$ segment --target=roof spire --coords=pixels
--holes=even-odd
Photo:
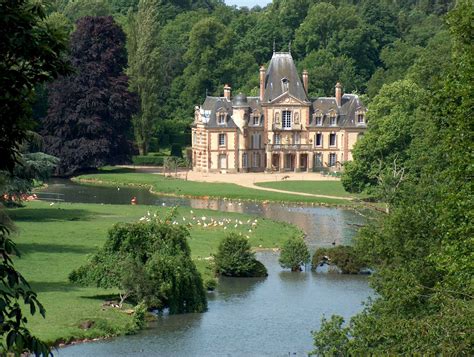
[[[275,48],[275,39],[273,39],[273,53],[274,55],[276,51]]]

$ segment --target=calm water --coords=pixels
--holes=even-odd
[[[278,256],[273,253],[258,253],[258,257],[265,265],[270,273],[267,279],[249,279],[229,278],[221,279],[217,292],[209,293],[209,310],[202,314],[192,314],[161,316],[152,326],[136,335],[120,337],[110,340],[77,345],[61,349],[56,354],[60,356],[286,356],[305,356],[312,348],[311,331],[319,328],[322,315],[338,314],[348,318],[362,309],[362,303],[371,293],[366,276],[352,276],[316,274],[312,272],[294,273],[283,271],[278,264]],[[252,214],[295,224],[306,232],[308,241],[312,249],[318,246],[327,246],[334,242],[338,244],[350,242],[357,224],[363,223],[361,217],[354,212],[342,209],[273,204],[266,205],[237,201],[185,199],[157,196],[141,189],[100,187],[76,185],[64,180],[50,182],[48,189],[39,197],[58,198],[71,202],[129,204],[131,197],[136,196],[139,203],[172,206],[176,205]]]

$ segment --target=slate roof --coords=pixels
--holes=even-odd
[[[263,114],[259,97],[246,97],[243,95],[239,94],[230,101],[224,97],[213,97],[207,96],[201,108],[201,115],[207,119],[208,117],[207,128],[238,128],[232,119],[233,107],[240,108],[247,108],[248,114],[250,114],[256,110]],[[217,124],[217,113],[222,111],[227,113],[225,124]],[[260,126],[263,126],[263,120],[261,120]]]
[[[265,89],[263,101],[266,102],[270,102],[281,95],[286,92],[283,81],[287,81],[287,87],[289,94],[304,102],[308,102],[307,95],[299,76],[292,57],[290,53],[275,52],[272,57],[270,64],[266,72],[265,79]]]
[[[253,111],[258,110],[263,116],[262,102],[268,103],[279,97],[287,91],[294,97],[303,102],[311,103],[310,112],[310,123],[309,127],[364,128],[365,124],[358,124],[356,118],[356,113],[358,109],[365,109],[358,96],[353,94],[343,94],[340,107],[337,106],[336,97],[323,97],[315,98],[310,100],[307,96],[299,76],[291,54],[286,53],[277,52],[273,54],[269,67],[266,72],[265,81],[265,89],[263,101],[261,102],[259,97],[247,97],[243,94],[239,93],[230,100],[224,97],[215,97],[207,96],[200,109],[202,117],[208,128],[238,128],[232,119],[233,108],[246,109],[248,114],[247,119]],[[218,124],[216,112],[224,112],[227,114],[225,124]],[[322,125],[316,125],[313,119],[313,113],[320,112],[323,118]],[[335,112],[337,116],[337,125],[330,125],[330,114],[331,110]],[[263,126],[263,120],[261,120],[259,126]]]
[[[310,127],[333,127],[335,126],[330,125],[330,117],[329,113],[333,111],[337,114],[337,123],[335,127],[340,127],[346,128],[365,127],[365,125],[358,124],[356,120],[356,113],[358,109],[365,109],[358,96],[353,94],[343,94],[340,107],[337,106],[336,99],[335,97],[320,97],[311,100],[312,104],[311,108]],[[313,119],[313,114],[320,112],[323,118],[322,125],[316,125]]]

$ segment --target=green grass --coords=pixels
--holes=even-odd
[[[179,179],[165,177],[161,175],[142,173],[118,172],[112,169],[101,173],[78,176],[76,179],[83,183],[87,183],[118,186],[122,185],[143,186],[152,188],[153,192],[170,195],[197,197],[222,198],[251,200],[262,201],[292,202],[305,203],[340,204],[351,204],[343,197],[340,199],[309,197],[290,194],[266,191],[243,187],[235,184],[225,183],[213,183],[190,181]]]
[[[135,221],[149,212],[153,213],[164,214],[167,209],[154,206],[130,206],[62,203],[51,206],[43,202],[31,202],[24,208],[11,209],[7,211],[15,222],[19,233],[14,239],[23,256],[15,261],[15,265],[39,294],[39,299],[46,307],[46,319],[36,316],[30,318],[28,325],[37,336],[51,343],[74,339],[99,337],[126,333],[132,317],[117,309],[103,309],[102,304],[105,299],[115,298],[118,291],[94,288],[85,288],[73,285],[68,282],[68,274],[86,262],[105,242],[108,230],[114,223]],[[259,218],[256,227],[251,225],[255,218],[247,215],[206,210],[194,210],[192,215],[190,208],[179,208],[176,221],[182,223],[195,222],[190,228],[191,238],[189,242],[193,257],[204,278],[211,275],[206,258],[215,251],[219,242],[227,232],[236,231],[248,236],[253,247],[279,247],[288,236],[301,233],[292,225]],[[202,222],[202,216],[209,222],[212,218],[218,221],[232,219],[232,224],[226,223],[227,229],[222,226],[207,228],[196,224],[198,218]],[[79,329],[79,323],[86,320],[96,321],[96,325],[88,330]],[[243,223],[234,227],[236,219]]]
[[[277,181],[273,182],[266,182],[256,183],[256,185],[263,187],[271,188],[288,191],[322,195],[335,196],[343,198],[353,197],[355,196],[345,191],[340,181]]]

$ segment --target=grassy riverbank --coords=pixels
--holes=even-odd
[[[163,214],[167,209],[154,206],[130,206],[86,204],[56,204],[52,206],[44,202],[30,202],[25,208],[7,210],[18,228],[19,234],[14,239],[22,253],[22,258],[14,260],[16,267],[25,276],[39,296],[47,311],[45,320],[37,316],[30,318],[29,326],[36,335],[51,343],[76,339],[100,337],[127,333],[132,317],[117,309],[102,307],[103,301],[110,298],[119,291],[94,288],[83,288],[68,283],[68,274],[74,269],[85,263],[90,255],[96,252],[105,242],[108,229],[117,222],[135,221],[149,212]],[[236,231],[248,236],[253,247],[271,248],[280,246],[283,240],[293,234],[301,234],[293,225],[258,218],[255,224],[255,217],[234,213],[225,213],[207,210],[191,210],[187,208],[179,208],[176,222],[190,225],[192,255],[203,276],[210,276],[207,257],[216,250],[219,241],[227,232]],[[94,326],[88,330],[80,329],[79,324],[87,320],[94,321]],[[208,223],[215,221],[217,226]]]
[[[347,200],[347,196],[340,199],[327,198],[321,197],[312,197],[260,190],[245,187],[229,183],[212,183],[192,181],[188,181],[180,179],[165,177],[161,175],[145,173],[123,172],[114,169],[110,170],[104,170],[100,173],[96,174],[91,174],[78,176],[74,180],[84,183],[111,186],[139,186],[151,188],[153,192],[168,195],[194,197],[223,198],[263,201],[289,202],[300,203],[333,204],[347,205],[351,202]],[[317,182],[316,185],[323,182]]]
[[[340,181],[298,181],[284,181],[264,182],[256,183],[257,186],[282,190],[296,192],[312,194],[333,196],[337,196],[343,198],[354,198],[359,197],[345,191]]]

